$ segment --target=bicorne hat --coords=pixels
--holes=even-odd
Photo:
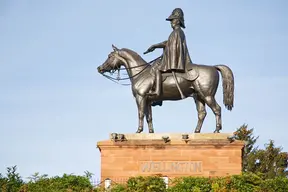
[[[184,28],[185,28],[184,18],[184,14],[181,8],[175,8],[172,13],[172,14],[165,20],[170,21],[174,19],[179,19],[180,21],[180,26]]]

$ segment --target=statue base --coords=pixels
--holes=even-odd
[[[98,142],[97,145],[101,153],[101,179],[102,181],[108,178],[115,182],[126,181],[129,177],[136,176],[161,175],[172,179],[176,177],[187,176],[199,176],[210,177],[231,175],[240,174],[242,166],[242,150],[245,142],[240,141],[234,141],[228,138],[233,134],[213,133],[180,134],[144,133],[138,134],[110,134],[110,139]]]

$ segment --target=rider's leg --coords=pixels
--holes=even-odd
[[[155,86],[155,90],[156,91],[152,92],[153,91],[149,92],[149,95],[155,95],[160,96],[162,88],[162,74],[160,70],[156,69],[155,70],[155,80],[156,78]]]
[[[183,93],[180,87],[176,77],[175,72],[176,71],[172,70],[172,73],[177,87],[182,99],[186,98]]]

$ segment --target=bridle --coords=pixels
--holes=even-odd
[[[147,63],[137,66],[126,68],[121,68],[123,69],[119,68],[115,70],[116,69],[112,69],[110,73],[111,74],[115,74],[113,73],[117,70],[118,71],[117,78],[112,77],[107,75],[103,73],[101,73],[103,76],[112,81],[115,83],[125,86],[128,86],[132,84],[125,84],[117,82],[118,81],[131,79],[139,75],[146,69],[150,66],[151,66],[151,62],[152,63],[163,56],[162,54],[161,56],[160,56],[153,60]],[[120,78],[120,71],[122,70],[126,70],[142,67],[142,66],[146,66],[143,69],[134,75],[130,77],[122,78]]]

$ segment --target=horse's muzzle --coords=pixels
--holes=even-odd
[[[100,65],[98,68],[97,66],[98,73],[102,73],[101,74],[104,72],[101,68]]]

